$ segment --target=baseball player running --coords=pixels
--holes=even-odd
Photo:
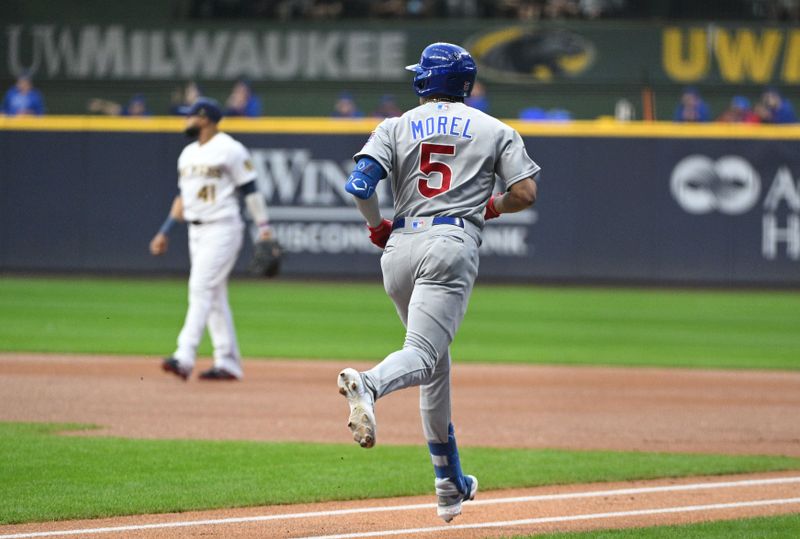
[[[192,373],[199,344],[207,325],[214,350],[214,367],[199,374],[203,380],[240,380],[243,374],[232,314],[228,300],[227,281],[242,245],[244,227],[236,192],[243,194],[247,208],[259,228],[259,240],[270,239],[271,233],[264,197],[255,188],[256,174],[248,152],[242,144],[217,128],[222,116],[219,104],[212,99],[200,98],[188,110],[185,133],[196,140],[184,148],[178,160],[179,194],[175,197],[168,218],[150,243],[150,251],[154,256],[167,252],[169,231],[177,221],[184,220],[189,224],[189,247],[191,263],[188,309],[183,327],[178,338],[177,348],[172,356],[163,360],[163,369],[187,380]]]
[[[384,249],[381,261],[385,288],[406,328],[405,344],[369,371],[359,373],[350,367],[340,371],[338,389],[347,399],[350,407],[349,426],[356,442],[369,449],[376,443],[375,401],[394,391],[420,385],[420,409],[422,425],[433,463],[439,516],[448,522],[461,513],[462,501],[473,499],[479,486],[476,477],[462,473],[451,414],[449,346],[462,320],[478,269],[478,252],[485,220],[525,209],[535,203],[537,188],[533,178],[541,168],[529,158],[519,133],[498,120],[464,104],[473,87],[477,70],[471,55],[460,46],[435,42],[424,49],[419,63],[406,68],[414,73],[413,86],[421,104],[398,118],[384,119],[354,158],[356,165],[346,184],[367,222],[372,243]],[[375,186],[388,175],[394,195],[395,217],[393,222],[381,217]],[[492,196],[496,175],[504,184],[506,192]]]

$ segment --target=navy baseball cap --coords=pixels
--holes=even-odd
[[[222,119],[222,112],[219,104],[216,100],[209,98],[201,97],[192,104],[187,113],[187,116],[200,116],[208,118],[212,122],[217,123]]]

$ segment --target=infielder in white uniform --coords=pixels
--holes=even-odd
[[[451,415],[449,346],[463,318],[478,269],[478,251],[485,220],[528,208],[537,198],[534,177],[541,168],[529,158],[520,135],[509,126],[463,103],[474,85],[477,69],[469,53],[459,46],[437,42],[424,49],[419,63],[406,68],[415,73],[413,84],[421,104],[400,117],[384,120],[354,158],[357,164],[346,185],[366,219],[372,243],[384,248],[381,263],[385,288],[407,330],[403,349],[393,352],[374,368],[362,373],[349,368],[340,372],[337,385],[350,404],[349,426],[355,440],[363,447],[373,447],[376,439],[375,401],[392,391],[420,385],[420,413],[433,464],[439,516],[448,522],[461,513],[461,501],[474,499],[478,486],[476,477],[462,473]],[[388,174],[394,195],[395,221],[382,219],[374,186]],[[496,175],[504,183],[505,193],[492,196]]]
[[[163,369],[187,380],[192,373],[199,344],[207,325],[214,350],[214,367],[199,374],[204,380],[240,380],[243,374],[232,314],[228,301],[227,282],[242,245],[244,225],[240,213],[238,194],[243,195],[248,210],[259,229],[259,239],[268,239],[272,236],[264,197],[255,188],[256,173],[249,154],[242,144],[219,130],[217,125],[222,116],[219,104],[211,99],[201,98],[189,109],[185,134],[197,140],[184,148],[178,160],[179,192],[173,202],[169,216],[149,245],[152,255],[160,255],[166,252],[168,245],[168,232],[177,221],[186,221],[189,225],[189,247],[191,263],[188,310],[174,354],[162,362]]]

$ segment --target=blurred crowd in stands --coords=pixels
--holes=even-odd
[[[453,18],[464,17],[487,18],[516,18],[526,20],[536,20],[546,18],[595,18],[623,14],[628,0],[380,0],[190,0],[182,6],[183,15],[189,18],[257,18],[287,20],[311,19],[404,18]]]
[[[225,101],[224,115],[229,116],[254,117],[262,116],[262,108],[260,99],[251,89],[249,82],[243,79],[235,82],[229,95]],[[126,105],[99,98],[91,99],[87,105],[87,112],[110,115],[133,116],[148,116],[152,114],[147,106],[145,99],[142,95],[136,94]],[[185,115],[193,103],[203,95],[201,87],[193,80],[173,90],[169,114],[174,115]]]
[[[252,18],[286,20],[318,20],[372,18],[511,18],[523,20],[557,19],[640,18],[702,19],[706,18],[783,21],[800,21],[800,0],[705,0],[701,2],[694,0],[587,0],[176,0],[176,17],[185,19]]]
[[[759,123],[782,124],[799,122],[791,103],[774,87],[766,87],[754,103],[745,95],[737,95],[732,98],[727,108],[715,116],[697,88],[685,87],[671,119],[675,122],[693,123],[698,122]],[[0,114],[10,116],[22,116],[41,115],[45,113],[45,103],[42,94],[34,87],[32,77],[24,72],[6,93],[3,99]],[[373,108],[366,112],[359,106],[354,95],[348,91],[341,91],[332,106],[331,118],[384,118],[401,116],[403,111],[392,94],[384,94]],[[225,102],[224,115],[231,117],[263,117],[261,101],[252,89],[249,82],[243,79],[235,82]],[[141,117],[152,115],[144,96],[137,93],[125,104],[101,98],[90,99],[87,104],[87,112],[100,115]],[[201,86],[195,82],[190,81],[174,90],[169,111],[170,115],[185,115],[195,101],[204,94]],[[562,108],[545,109],[537,106],[531,106],[519,111],[518,119],[530,121],[568,121],[572,119],[571,112]],[[475,85],[471,96],[465,100],[465,104],[491,114],[490,102],[485,85],[478,81]],[[631,120],[636,115],[632,105],[625,99],[618,101],[615,116],[618,120]]]
[[[731,100],[729,106],[717,116],[713,116],[709,107],[696,88],[692,87],[686,87],[676,108],[673,119],[676,122],[707,122],[714,121],[734,123],[760,123],[781,124],[797,122],[797,117],[791,103],[774,87],[766,87],[758,100],[753,105],[748,97],[740,95],[734,96]]]

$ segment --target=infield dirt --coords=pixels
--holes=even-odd
[[[536,448],[593,449],[742,454],[800,455],[800,372],[475,365],[455,364],[453,371],[453,404],[460,445]],[[104,427],[88,434],[142,438],[173,438],[326,442],[350,443],[346,403],[337,392],[336,375],[344,366],[366,369],[368,364],[353,362],[267,360],[246,362],[243,382],[183,382],[160,371],[158,358],[2,354],[0,358],[0,421],[93,423]],[[465,514],[454,523],[518,520],[536,517],[639,510],[645,507],[666,507],[783,497],[800,495],[798,482],[780,486],[752,486],[739,493],[736,489],[673,492],[660,498],[653,494],[531,504],[465,505]],[[236,524],[198,528],[165,528],[109,533],[109,537],[148,537],[225,536],[293,537],[440,526],[434,510],[428,508],[411,513],[390,511],[352,515],[343,520],[330,518]],[[624,527],[800,511],[799,503],[627,517],[593,521],[575,520],[547,524],[425,532],[419,536],[480,537],[599,527]],[[374,505],[403,505],[433,502],[433,496],[410,498],[249,509],[0,527],[0,534],[127,525],[134,523],[197,520],[243,515],[309,512]],[[411,390],[390,395],[378,403],[379,444],[423,444],[417,409],[418,392]],[[629,487],[635,483],[481,492],[480,499],[559,492]],[[649,482],[655,484],[720,481],[716,478]],[[171,421],[153,421],[169,408]],[[796,473],[760,475],[765,477],[800,476]]]

